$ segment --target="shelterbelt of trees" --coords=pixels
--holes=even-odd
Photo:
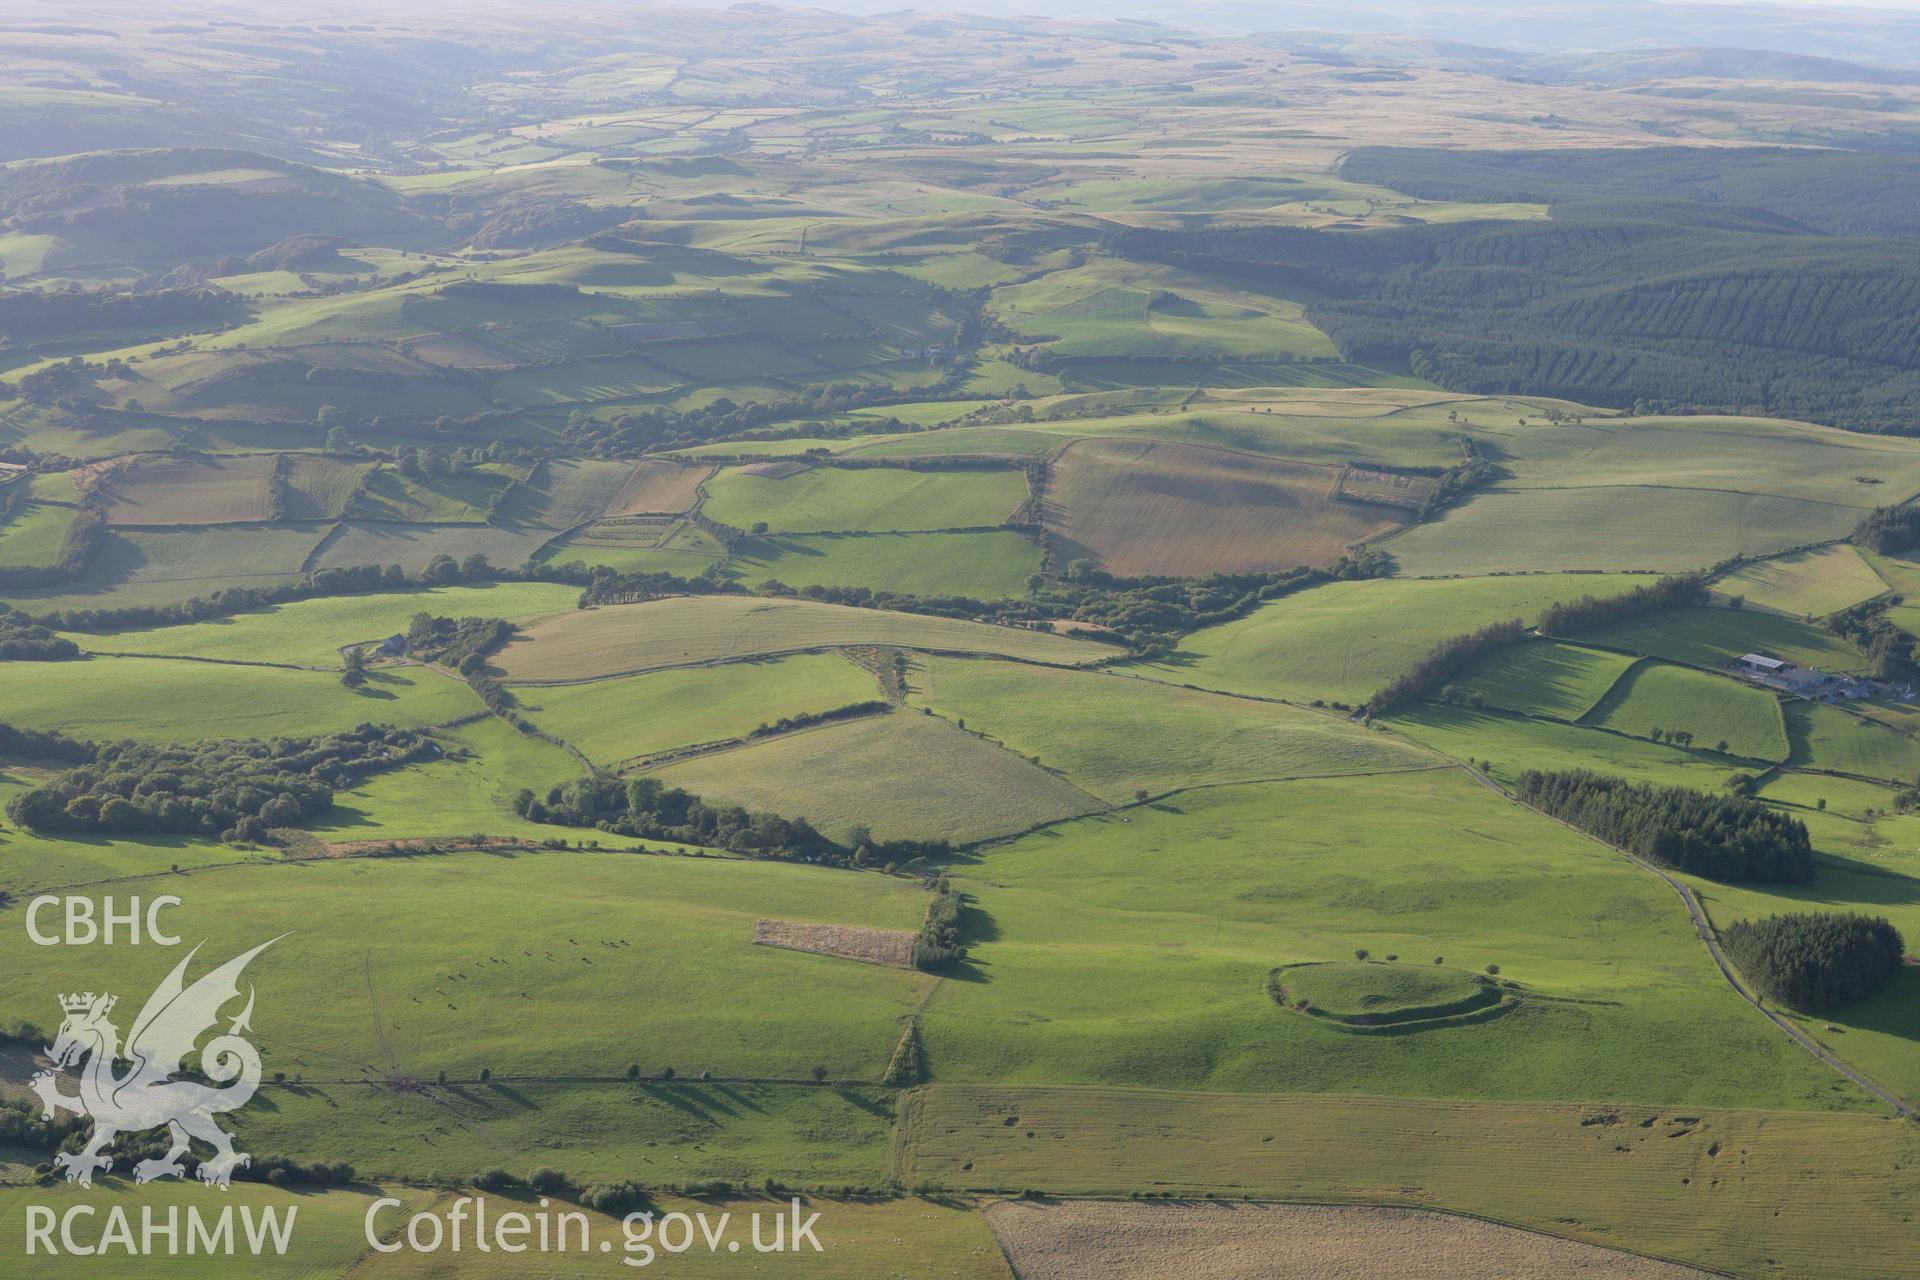
[[[1515,795],[1524,802],[1656,864],[1726,882],[1809,883],[1813,877],[1812,850],[1806,825],[1750,798],[1712,795],[1679,787],[1657,787],[1581,770],[1560,772],[1527,771],[1516,780]]]
[[[531,821],[597,829],[618,835],[721,848],[738,853],[843,866],[880,866],[948,856],[952,851],[948,841],[878,841],[863,832],[845,845],[828,838],[804,819],[747,810],[739,806],[709,806],[699,795],[645,777],[628,780],[602,775],[590,775],[550,789],[543,799],[525,788],[516,795],[513,808],[518,815]]]

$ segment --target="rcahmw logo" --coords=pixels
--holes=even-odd
[[[241,1033],[249,1031],[255,996],[249,984],[244,1007],[198,1051],[195,1042],[221,1022],[221,1009],[241,996],[240,974],[273,940],[255,947],[188,984],[184,978],[198,947],[181,960],[145,1002],[123,1041],[112,1015],[118,999],[110,993],[86,992],[59,996],[65,1017],[47,1054],[55,1069],[35,1074],[30,1085],[43,1103],[43,1119],[67,1110],[92,1119],[93,1131],[82,1151],[58,1153],[54,1160],[71,1182],[90,1188],[95,1172],[112,1169],[112,1158],[103,1152],[118,1138],[166,1127],[172,1141],[165,1156],[138,1161],[133,1170],[135,1183],[185,1176],[184,1156],[196,1138],[215,1152],[199,1164],[198,1177],[206,1186],[226,1191],[235,1170],[251,1162],[213,1117],[240,1108],[255,1094],[263,1073],[258,1049]],[[286,1252],[298,1210],[240,1207],[238,1234],[233,1206],[205,1214],[197,1206],[141,1207],[137,1216],[118,1204],[104,1211],[83,1202],[60,1210],[33,1204],[27,1208],[26,1253],[89,1255],[122,1251],[130,1255]],[[79,1080],[76,1095],[60,1092],[61,1073],[72,1070]],[[191,1056],[202,1079],[174,1079]]]

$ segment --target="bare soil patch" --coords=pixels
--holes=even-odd
[[[760,945],[839,957],[873,964],[911,968],[915,935],[912,931],[892,930],[760,919],[755,922],[753,942]]]
[[[1054,1203],[1004,1202],[989,1206],[984,1215],[1017,1275],[1026,1280],[1155,1280],[1176,1274],[1191,1280],[1541,1280],[1693,1280],[1713,1273],[1474,1219],[1424,1210],[1363,1206],[1075,1201]]]

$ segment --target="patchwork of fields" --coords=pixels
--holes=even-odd
[[[1806,50],[1768,52],[1793,15],[1682,15],[1701,43],[1739,21],[1777,33],[1670,50],[1656,14],[1623,51],[1505,50],[1431,31],[1210,33],[1107,17],[644,6],[578,18],[526,8],[380,22],[147,23],[28,1],[0,56],[0,1220],[0,1275],[521,1280],[623,1268],[639,1208],[672,1275],[940,1280],[1108,1278],[1885,1280],[1913,1269],[1920,1154],[1920,463],[1911,142],[1920,107],[1899,36],[1869,74],[1840,58],[1860,18],[1833,11]],[[252,1158],[224,1197],[185,1179],[132,1180],[161,1130],[120,1132],[90,1189],[65,1176],[112,1103],[49,1127],[31,1090],[64,1026],[101,1068],[152,1056],[142,1004],[183,962],[172,945],[45,947],[25,928],[41,896],[169,905],[189,980],[270,937],[208,1027],[256,1047],[260,1071],[222,1123]],[[263,1258],[22,1252],[33,1206],[171,1209],[299,1209],[298,1246]],[[578,1212],[606,1251],[388,1251],[416,1209],[445,1215],[478,1190],[494,1212]],[[662,1245],[669,1217],[789,1211],[820,1212],[821,1254]],[[1802,912],[1856,923],[1749,927]]]

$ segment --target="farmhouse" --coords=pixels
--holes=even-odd
[[[1868,697],[1884,697],[1905,701],[1913,699],[1914,691],[1911,685],[1898,685],[1859,677],[1827,674],[1816,667],[1804,667],[1764,654],[1746,653],[1728,664],[1735,672],[1759,684],[1793,695],[1830,703]]]

